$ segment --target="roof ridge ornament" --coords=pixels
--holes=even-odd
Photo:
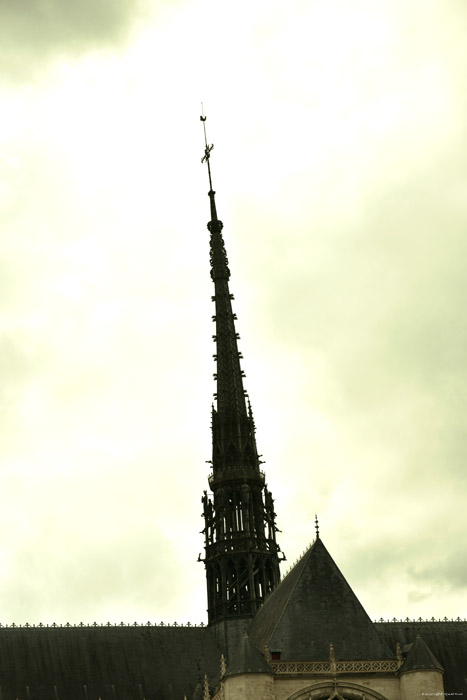
[[[218,233],[222,230],[223,226],[222,222],[218,220],[215,201],[215,192],[212,185],[212,178],[210,166],[210,154],[214,147],[214,144],[209,145],[207,139],[205,121],[206,123],[206,117],[204,114],[204,110],[203,103],[201,103],[202,108],[202,112],[200,119],[203,124],[205,147],[204,155],[200,163],[207,163],[210,191],[209,189],[208,195],[210,200],[211,216],[211,222],[207,225],[211,232],[213,228],[218,229]]]
[[[223,680],[221,679],[225,676],[227,664],[226,665],[226,660],[224,655],[222,652],[220,662],[220,679]]]
[[[203,700],[210,700],[210,694],[209,687],[208,678],[207,674],[204,675],[203,690]]]

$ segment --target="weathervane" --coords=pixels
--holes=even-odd
[[[210,187],[210,191],[213,191],[210,167],[210,155],[213,148],[213,144],[208,145],[206,133],[206,128],[205,124],[206,120],[206,116],[204,116],[204,110],[203,103],[201,103],[202,109],[202,114],[199,119],[203,122],[204,135],[205,141],[205,150],[203,158],[201,159],[201,163],[206,162],[208,167],[208,171]]]

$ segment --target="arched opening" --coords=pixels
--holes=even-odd
[[[249,578],[249,571],[248,564],[246,560],[242,558],[239,563],[239,586],[240,608],[240,613],[246,613],[250,612],[250,601]]]
[[[226,569],[226,587],[227,609],[227,614],[236,614],[238,611],[238,578],[235,565],[233,561],[229,559]]]
[[[326,681],[314,684],[306,687],[292,694],[287,700],[362,700],[362,696],[367,700],[387,700],[386,697],[374,690],[359,684],[343,681],[335,682]]]
[[[264,588],[264,569],[263,564],[261,560],[255,557],[253,569],[254,592],[254,596],[257,601],[262,601],[264,597],[265,593]]]
[[[276,579],[274,569],[272,565],[271,561],[267,560],[265,567],[265,596],[274,589],[276,583]]]

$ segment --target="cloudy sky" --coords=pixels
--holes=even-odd
[[[202,549],[201,497],[209,468],[213,357],[207,221],[209,217],[207,174],[200,162],[204,146],[199,114],[204,101],[219,214],[224,223],[245,370],[270,489],[275,495],[281,546],[291,565],[314,537],[313,514],[319,514],[321,536],[372,618],[467,616],[466,474],[467,436],[467,274],[466,6],[462,0],[301,0],[228,3],[209,0],[5,0],[0,3],[0,319],[0,530],[0,622],[205,622],[204,569],[196,560]]]

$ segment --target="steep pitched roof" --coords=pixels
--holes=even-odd
[[[26,697],[32,700],[99,700],[143,700],[177,700],[186,696],[192,698],[200,674],[207,674],[211,686],[218,684],[220,652],[209,630],[201,627],[115,626],[93,627],[32,627],[0,628],[0,683],[2,700],[13,700]]]
[[[227,667],[226,676],[248,673],[263,673],[272,674],[273,672],[271,668],[266,661],[264,657],[258,650],[251,641],[246,630],[238,647]]]
[[[325,547],[318,537],[315,542],[267,599],[256,615],[250,628],[250,636],[260,650],[266,643],[272,651],[281,651],[281,660],[325,660],[329,658],[330,643],[334,645],[335,658],[348,660],[361,659],[369,660],[390,659],[395,657],[380,637],[373,624]]]
[[[421,635],[417,635],[415,641],[412,645],[400,670],[401,673],[418,670],[435,670],[442,671],[444,670],[425,642]]]

